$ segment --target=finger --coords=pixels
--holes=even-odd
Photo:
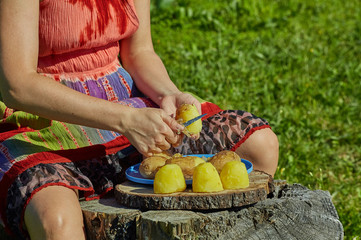
[[[167,150],[171,147],[170,142],[169,144],[166,140],[163,144],[159,145],[157,145],[159,148],[163,150]]]
[[[144,157],[148,157],[151,156],[151,153],[145,145],[141,146],[138,146],[132,145],[136,147],[137,151],[143,155]]]
[[[197,105],[196,103],[195,105],[199,113],[202,114],[201,104],[197,101]]]
[[[188,93],[186,93],[185,95],[184,93],[185,99],[181,102],[179,102],[177,107],[180,107],[182,103],[186,103],[195,105],[195,106],[197,109],[199,114],[202,114],[201,103],[192,95]]]
[[[153,148],[149,148],[149,150],[143,153],[142,154],[146,157],[150,157],[157,153],[160,153],[164,151],[158,147],[151,147]]]
[[[168,116],[163,116],[163,120],[170,128],[173,132],[177,132],[182,131],[184,130],[184,126],[178,123],[175,119]],[[166,137],[170,137],[172,136],[168,133],[168,135],[170,135]]]
[[[197,109],[199,114],[202,114],[201,104],[198,100],[194,99],[195,100],[191,103],[194,104]]]
[[[151,151],[152,155],[157,153],[161,153],[164,151],[162,149],[157,146],[153,147],[152,146],[150,153]]]
[[[181,134],[177,135],[177,141],[171,145],[174,147],[177,147],[181,145],[182,141],[183,141],[184,135],[182,132]]]
[[[191,134],[191,138],[194,140],[198,140],[200,138],[200,134],[198,133],[196,134]]]
[[[158,135],[155,139],[155,145],[159,148],[163,150],[168,150],[171,146],[164,135]]]
[[[169,127],[171,131],[167,131],[163,132],[164,135],[167,141],[168,142],[173,145],[176,145],[179,141],[179,134],[185,129],[183,125],[179,124],[175,119],[168,117],[169,118],[164,118],[165,121]]]
[[[181,134],[181,132],[180,131],[176,133],[174,132],[169,133],[165,138],[165,140],[169,143],[173,145],[173,144],[177,143],[179,138],[179,134]]]
[[[176,111],[176,108],[173,106],[168,104],[168,105],[163,106],[162,108],[168,116],[174,116]]]

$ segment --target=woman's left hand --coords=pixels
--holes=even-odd
[[[180,92],[176,94],[168,95],[162,98],[159,104],[160,108],[161,108],[170,116],[174,118],[175,118],[177,109],[178,108],[183,104],[194,104],[198,111],[200,115],[201,113],[201,105],[199,101],[194,97],[191,94]],[[179,141],[175,144],[172,145],[174,146],[178,146],[181,142],[183,138],[183,133],[182,135],[179,139]],[[190,136],[195,140],[199,139],[199,134],[198,134]]]
[[[194,104],[198,111],[200,115],[201,113],[201,105],[199,101],[194,97],[191,94],[180,92],[172,95],[168,95],[162,98],[159,104],[160,108],[162,108],[169,116],[174,117],[176,116],[176,110],[183,104]]]

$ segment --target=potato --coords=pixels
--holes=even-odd
[[[217,171],[213,165],[207,162],[200,164],[194,169],[192,187],[193,192],[215,192],[222,191],[223,189],[222,183],[220,179],[220,177]]]
[[[186,188],[186,182],[180,167],[176,164],[167,164],[159,169],[159,170],[155,175],[153,187],[154,193],[161,194],[171,193],[184,191]]]
[[[205,162],[202,158],[194,156],[187,156],[185,157],[179,157],[171,158],[166,161],[166,164],[175,164],[179,165],[182,171],[185,178],[187,179],[191,179],[193,176],[194,168],[200,164]]]
[[[179,153],[175,153],[171,158],[178,158],[183,157],[183,155]]]
[[[187,122],[187,121],[192,119],[200,115],[200,114],[195,106],[196,105],[186,104],[182,104],[177,110],[175,119],[181,123]],[[201,118],[193,123],[186,127],[187,132],[186,130],[185,134],[189,133],[190,135],[195,136],[199,136],[199,134],[202,128],[202,123]]]
[[[244,163],[239,161],[230,161],[225,164],[221,172],[220,176],[222,184],[224,189],[234,189],[247,188],[249,185],[249,178],[246,167]]]
[[[150,156],[152,157],[145,158],[141,163],[139,167],[139,171],[141,175],[145,178],[154,178],[156,173],[160,168],[166,164],[166,158],[159,156]]]
[[[160,157],[164,157],[164,158],[168,159],[172,157],[173,157],[172,154],[165,150],[166,151],[164,151],[160,153],[154,153],[152,157],[156,156]]]
[[[215,167],[217,170],[220,174],[223,167],[227,162],[234,161],[240,161],[241,163],[241,157],[240,159],[239,155],[232,151],[226,150],[219,152],[212,157],[212,158],[207,161],[211,163],[215,166]]]

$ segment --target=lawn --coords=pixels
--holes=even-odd
[[[193,92],[202,98],[219,104],[222,108],[246,110],[267,119],[278,136],[280,144],[280,157],[279,166],[275,178],[285,179],[290,183],[300,183],[312,189],[322,189],[330,192],[345,230],[345,239],[361,239],[361,59],[361,5],[359,0],[320,0],[256,1],[233,0],[229,1],[201,0],[194,1],[188,0],[158,0],[152,9],[152,27],[153,39],[156,50],[164,62],[172,79],[182,90]]]

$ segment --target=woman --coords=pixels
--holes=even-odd
[[[133,0],[56,0],[0,0],[0,22],[1,98],[0,107],[3,117],[0,127],[0,212],[3,223],[11,234],[20,239],[85,239],[83,220],[78,198],[94,199],[102,196],[111,189],[126,167],[139,160],[141,155],[148,156],[166,149],[184,154],[197,153],[213,153],[226,149],[235,150],[240,156],[252,161],[255,168],[273,175],[276,169],[278,160],[278,140],[265,120],[243,111],[223,111],[211,103],[201,103],[192,96],[181,92],[171,81],[162,62],[153,50],[150,29],[150,1]],[[203,121],[203,129],[198,140],[182,137],[176,133],[184,129],[174,119],[175,109],[183,103],[195,104],[199,111],[208,114]]]

